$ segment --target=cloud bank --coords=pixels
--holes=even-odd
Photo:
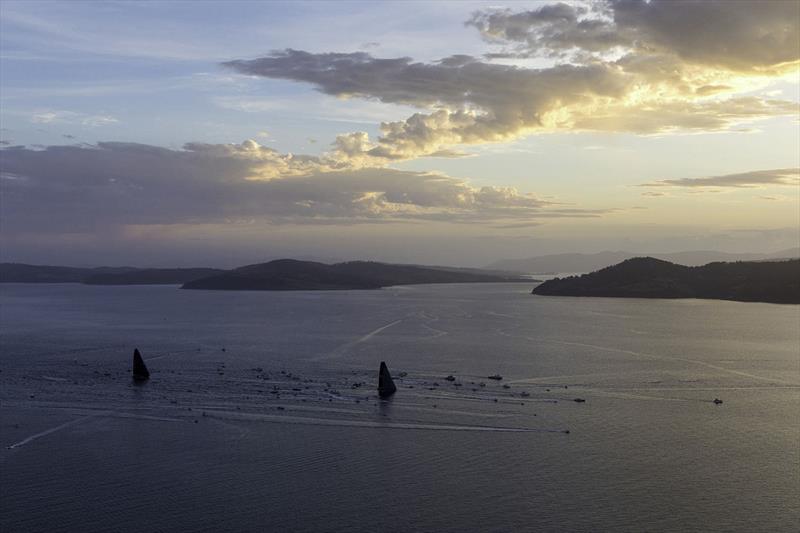
[[[430,220],[460,223],[524,221],[601,216],[613,210],[583,209],[547,201],[509,187],[472,187],[468,182],[442,174],[377,168],[338,170],[313,157],[280,154],[251,140],[241,144],[229,145],[189,143],[181,151],[140,144],[103,142],[96,145],[52,146],[42,150],[20,147],[4,148],[0,160],[0,179],[3,188],[2,209],[4,231],[85,232],[108,226],[202,223],[343,224],[365,222],[404,222]]]
[[[640,187],[665,187],[688,188],[749,188],[771,186],[785,186],[800,187],[800,168],[785,168],[783,169],[755,170],[746,172],[716,176],[696,178],[668,179],[641,184]]]
[[[798,103],[745,94],[766,79],[796,71],[800,62],[798,4],[784,1],[736,2],[705,0],[682,2],[625,0],[586,4],[552,4],[528,11],[493,10],[476,12],[467,24],[476,27],[484,38],[512,50],[479,58],[457,54],[431,63],[417,62],[408,57],[377,58],[365,52],[343,53],[312,53],[288,48],[257,59],[236,59],[223,65],[245,75],[309,83],[322,93],[342,98],[359,98],[417,107],[421,111],[402,121],[385,122],[380,125],[380,136],[374,141],[361,131],[339,136],[329,157],[345,166],[378,166],[395,160],[453,154],[454,146],[502,141],[533,133],[561,131],[593,131],[650,134],[680,131],[724,131],[746,122],[773,116],[798,115]],[[491,62],[498,57],[545,57],[556,60],[552,67],[532,68]]]

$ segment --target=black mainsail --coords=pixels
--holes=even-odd
[[[381,398],[385,398],[394,394],[397,390],[390,373],[386,364],[382,361],[380,364],[378,388],[378,393]]]
[[[133,356],[133,380],[141,381],[149,379],[150,374],[144,362],[138,349],[135,349]]]

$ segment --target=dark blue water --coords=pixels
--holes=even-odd
[[[407,286],[377,291],[313,292],[185,292],[172,287],[96,287],[76,285],[0,285],[0,531],[35,531],[796,531],[800,526],[800,306],[696,300],[645,300],[532,297],[528,284]],[[385,360],[397,378],[398,393],[387,403],[374,396],[379,361]],[[142,387],[130,383],[130,356],[134,347],[141,349],[153,377]],[[499,372],[502,382],[486,379]]]

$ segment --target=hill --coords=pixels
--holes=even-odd
[[[110,267],[88,268],[58,266],[32,265],[20,263],[0,263],[0,282],[11,283],[80,283],[85,279],[94,275],[120,274],[138,270],[131,267]]]
[[[81,283],[92,285],[125,285],[148,284],[180,284],[225,272],[225,270],[209,268],[165,268],[163,269],[141,269],[119,273],[95,273],[83,279]]]
[[[0,263],[0,282],[9,283],[80,283],[96,285],[166,284],[181,284],[201,277],[205,277],[223,272],[223,270],[206,268],[145,269],[130,267],[108,267],[86,268],[57,266],[33,265],[18,263]]]
[[[800,303],[800,260],[793,260],[766,262],[717,262],[695,267],[679,265],[650,257],[628,259],[619,264],[584,275],[546,281],[532,290],[533,294],[542,295],[657,298],[700,298],[781,303]]]
[[[607,251],[591,254],[574,253],[547,255],[522,259],[512,259],[496,261],[485,268],[489,269],[496,269],[527,273],[590,272],[636,257],[647,256],[682,265],[691,266],[701,266],[712,262],[755,261],[798,258],[800,254],[800,248],[794,248],[767,254],[747,253],[731,253],[705,250],[650,254],[634,253],[623,251]]]
[[[346,262],[331,265],[315,262],[284,259],[264,263],[246,266],[209,277],[185,283],[182,288],[187,289],[226,290],[329,290],[352,289],[374,289],[395,285],[442,283],[496,282],[515,281],[531,281],[512,275],[485,274],[472,271],[461,271],[443,268],[388,264],[375,262],[359,261]]]

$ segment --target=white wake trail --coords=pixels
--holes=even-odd
[[[312,361],[317,361],[337,358],[342,356],[353,347],[361,343],[363,343],[385,330],[402,322],[404,319],[399,319],[384,325],[354,340],[344,344],[338,347],[330,353],[313,358]]]
[[[21,441],[18,442],[7,447],[7,449],[13,449],[21,447],[35,440],[61,430],[100,415],[95,414],[91,414],[65,423],[36,434],[30,436]]]

